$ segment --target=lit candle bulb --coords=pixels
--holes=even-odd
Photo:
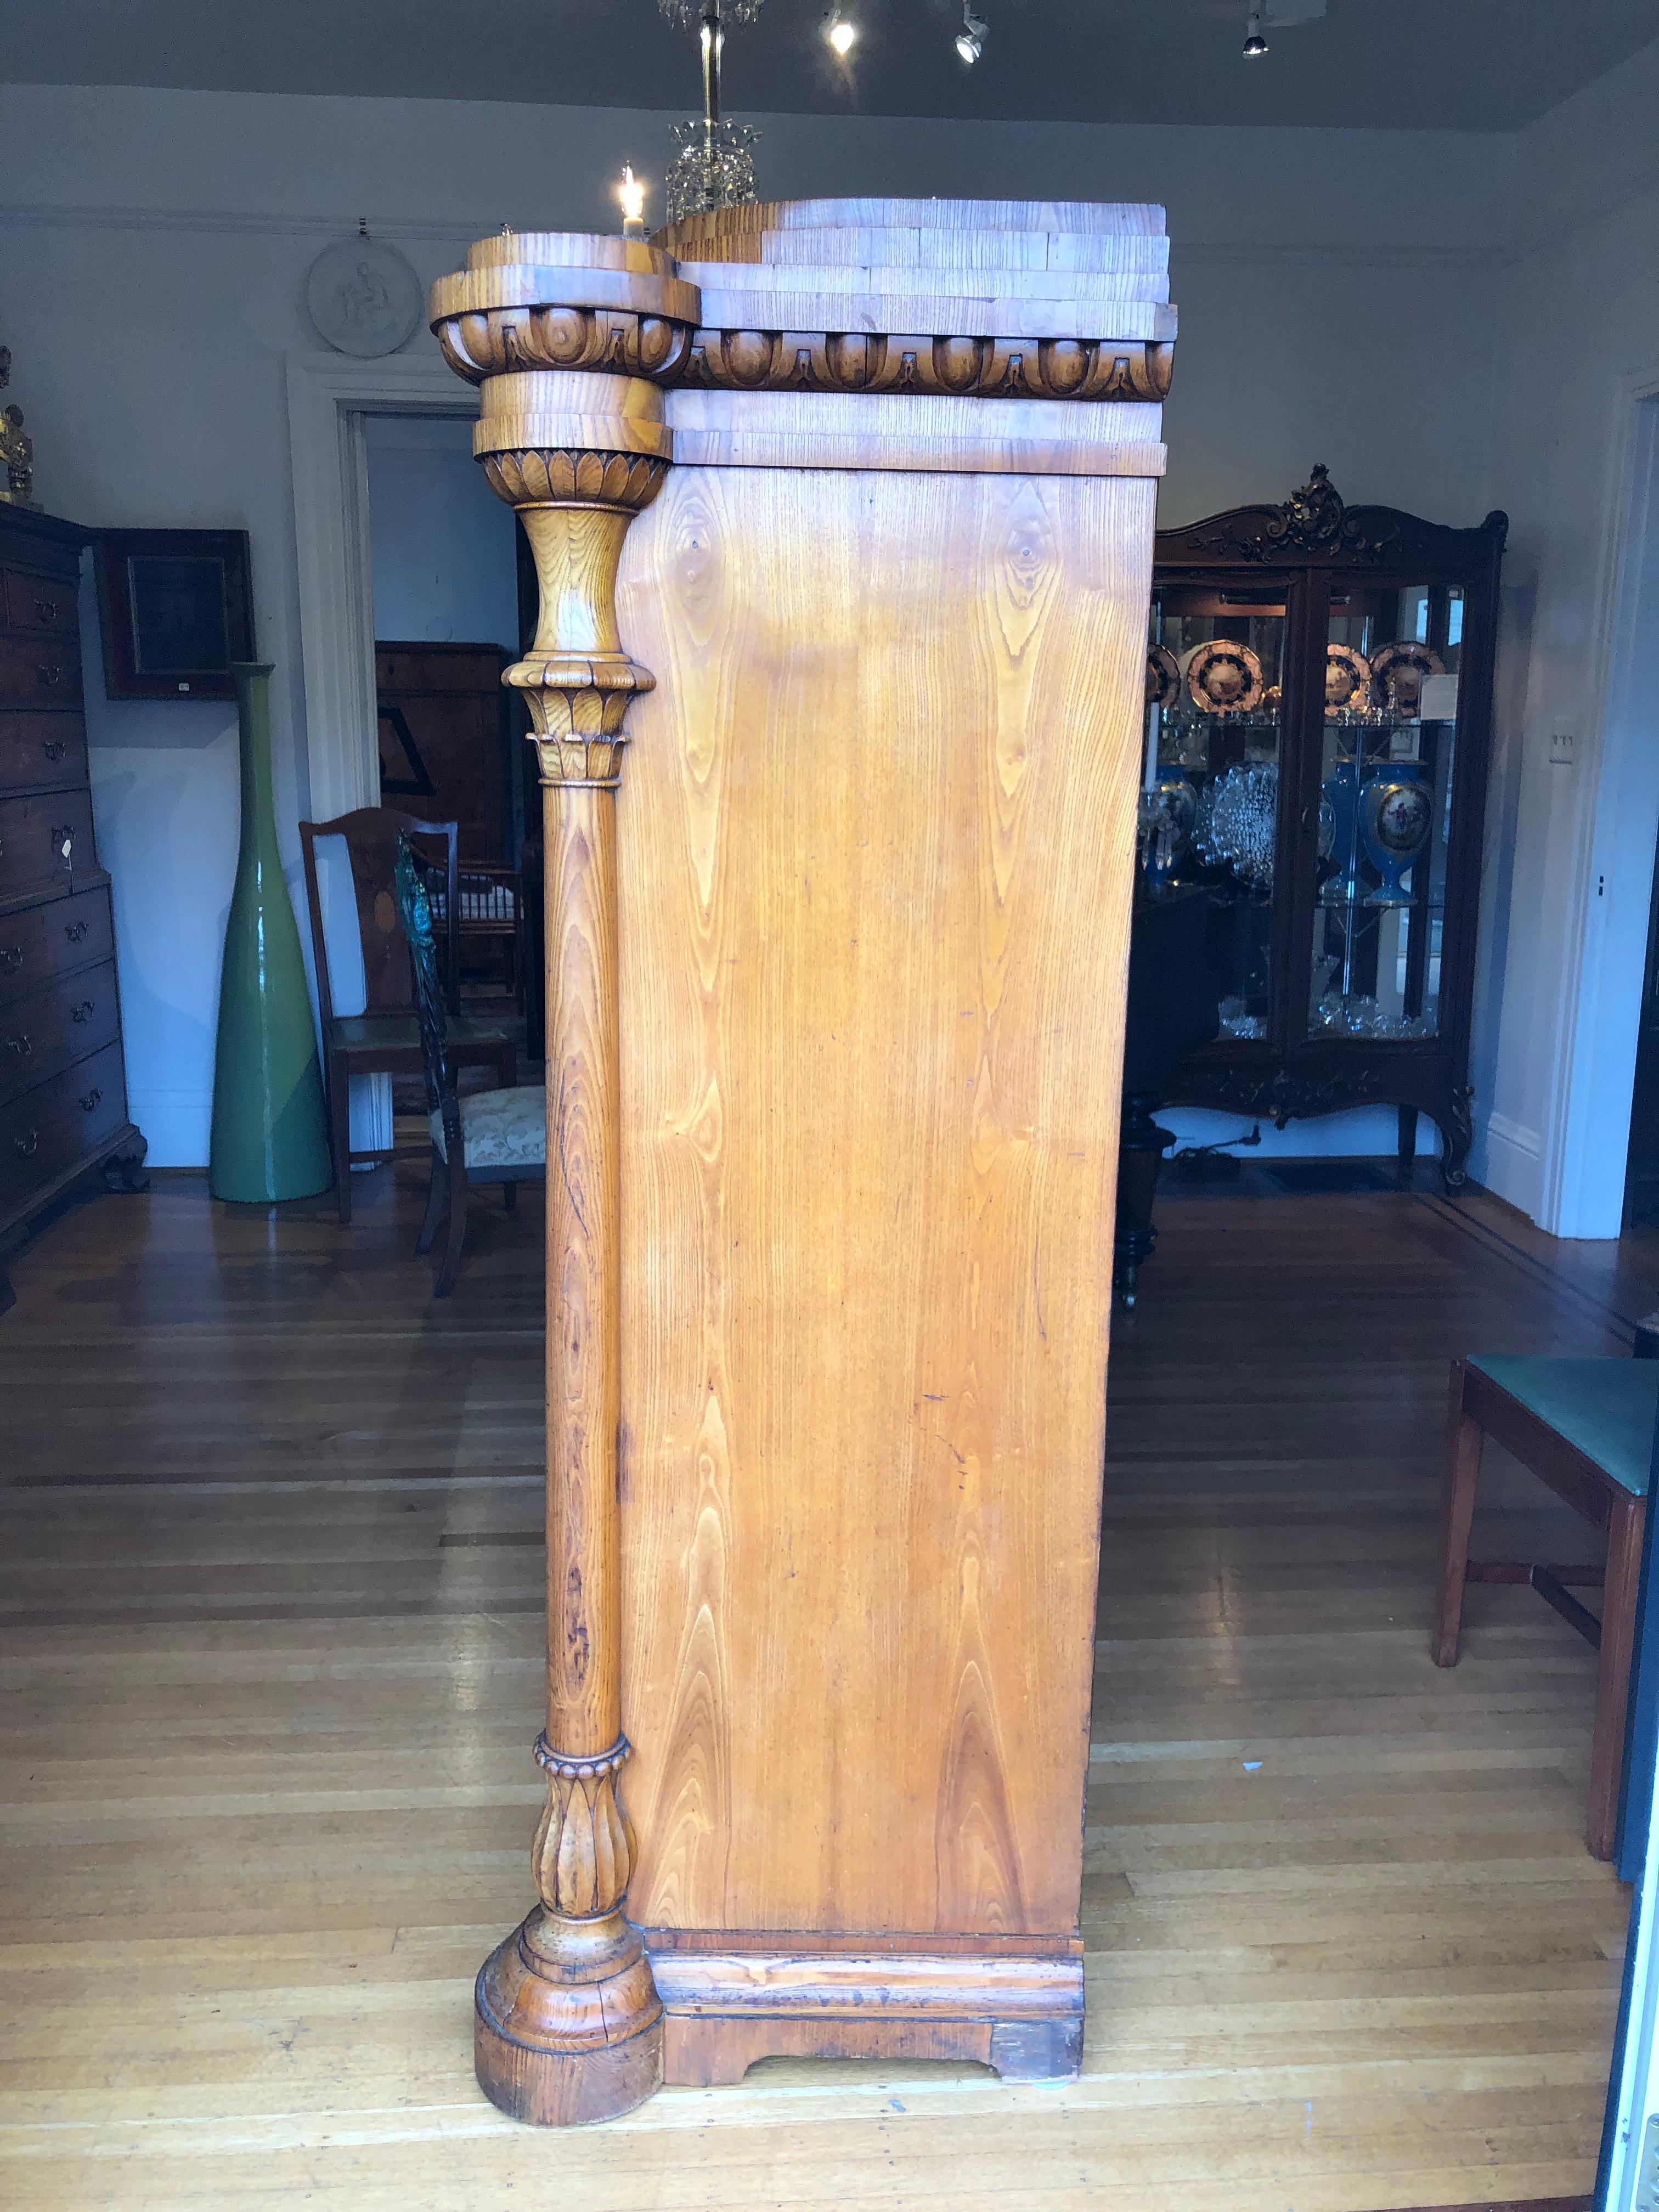
[[[629,165],[625,165],[617,192],[623,213],[623,234],[625,238],[643,240],[646,236],[644,210],[647,187],[643,181],[637,179]]]

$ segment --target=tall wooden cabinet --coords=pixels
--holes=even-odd
[[[1106,205],[872,200],[731,207],[643,240],[519,233],[482,240],[432,301],[450,365],[481,386],[475,452],[528,532],[540,587],[538,634],[505,678],[530,704],[544,805],[548,1112],[548,1710],[536,1754],[549,1794],[532,1857],[538,1904],[483,1966],[475,2002],[479,2080],[508,2112],[540,2123],[605,2118],[670,2082],[732,2081],[767,2053],[986,2059],[1008,2079],[1070,2076],[1082,2048],[1080,1884],[1103,1434],[1115,1133],[1154,501],[1173,331],[1161,210]]]
[[[145,1142],[128,1117],[109,879],[96,854],[88,777],[77,598],[79,557],[89,533],[59,520],[0,503],[0,1243],[81,1176],[103,1164],[128,1183],[137,1178]],[[9,1284],[0,1273],[0,1311],[12,1302]]]

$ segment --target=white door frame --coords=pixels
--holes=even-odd
[[[313,818],[324,818],[379,801],[376,693],[365,416],[371,415],[477,416],[477,394],[434,356],[399,354],[372,360],[297,351],[288,356],[287,375],[310,803]]]
[[[365,361],[337,353],[289,353],[286,362],[310,817],[321,820],[380,802],[373,580],[365,416],[369,415],[475,416],[477,395],[434,354],[396,355]],[[390,1079],[380,1076],[353,1082],[353,1149],[387,1151],[392,1143]]]
[[[1659,361],[1619,380],[1596,633],[1591,648],[1583,725],[1587,736],[1580,787],[1589,794],[1579,808],[1567,878],[1571,891],[1560,921],[1566,941],[1557,1063],[1540,1160],[1538,1224],[1560,1237],[1610,1238],[1620,1233],[1645,950],[1659,820],[1659,756],[1651,721],[1638,711],[1637,616],[1655,586],[1650,564],[1659,527]]]

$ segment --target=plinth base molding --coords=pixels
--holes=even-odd
[[[775,2056],[971,2061],[989,2065],[1008,2081],[1075,2079],[1081,2064],[1085,1999],[1081,1957],[994,1954],[726,1952],[659,1948],[652,1942],[652,1966],[665,2010],[664,2080],[679,2087],[735,2083],[757,2059]]]

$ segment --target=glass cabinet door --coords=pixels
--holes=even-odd
[[[1279,842],[1285,604],[1279,596],[1231,597],[1224,588],[1183,585],[1154,586],[1148,659],[1146,739],[1140,809],[1141,864],[1154,896],[1181,884],[1206,883],[1217,900],[1211,943],[1225,981],[1220,1011],[1223,1037],[1266,1040],[1272,1026],[1274,874]]]
[[[1328,631],[1308,1033],[1316,1039],[1404,1040],[1434,1036],[1439,1027],[1442,941],[1452,799],[1457,686],[1465,606],[1459,586],[1413,585],[1331,592]]]

